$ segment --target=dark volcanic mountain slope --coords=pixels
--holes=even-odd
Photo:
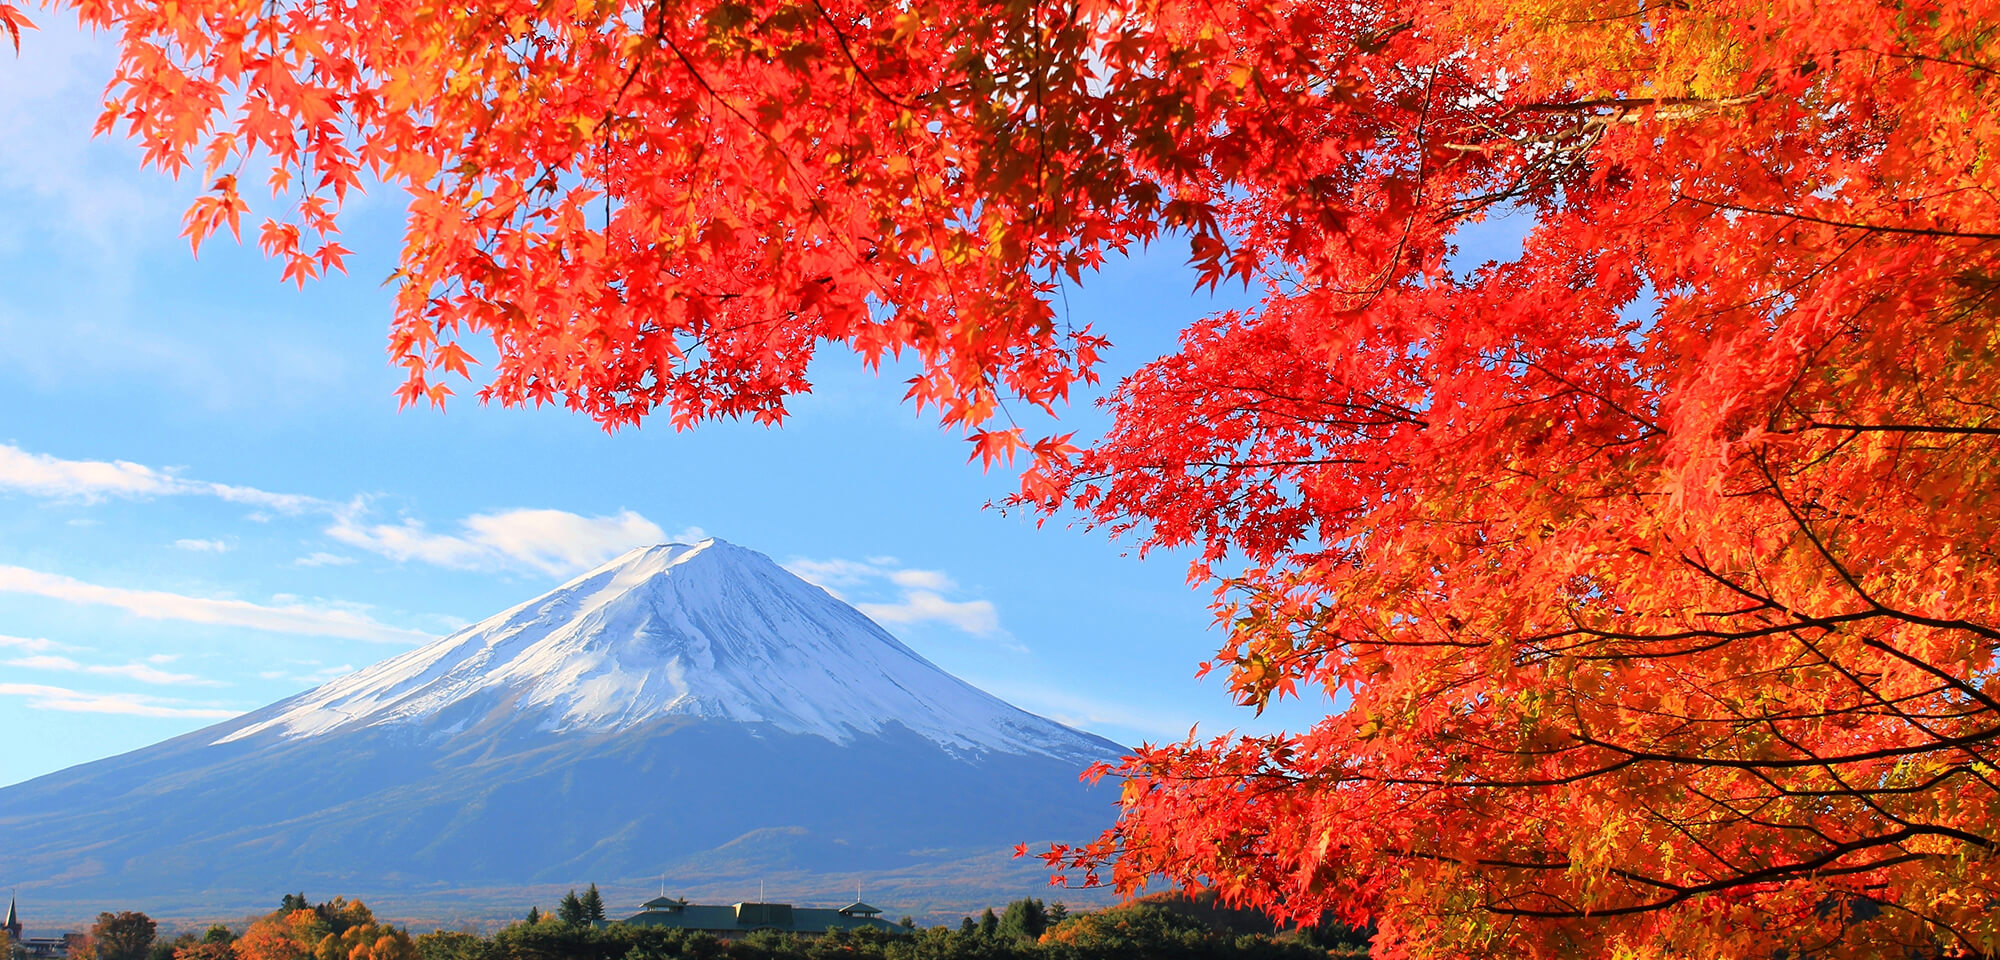
[[[940,671],[848,606],[749,550],[712,541],[637,550],[548,594],[428,645],[269,707],[182,737],[0,790],[0,840],[14,880],[44,901],[110,898],[126,902],[261,899],[295,888],[383,891],[508,886],[656,876],[669,865],[697,873],[705,862],[757,855],[770,869],[846,874],[906,870],[1031,839],[1088,837],[1111,820],[1111,790],[1086,791],[1075,778],[1086,764],[1118,754],[1118,746],[1016,709]]]

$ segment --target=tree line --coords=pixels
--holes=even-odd
[[[69,960],[418,960],[414,942],[406,930],[377,920],[365,903],[339,898],[313,905],[301,894],[286,894],[277,910],[253,920],[240,935],[224,924],[213,924],[199,935],[189,930],[169,939],[157,936],[157,923],[142,911],[101,912],[78,948],[71,951]]]
[[[1072,912],[1063,904],[1031,899],[1016,900],[998,911],[988,907],[978,918],[965,917],[955,926],[918,927],[912,918],[903,917],[901,933],[869,928],[808,936],[765,930],[727,941],[701,931],[576,920],[567,896],[564,908],[551,915],[531,907],[530,917],[488,936],[442,930],[415,938],[416,960],[1327,960],[1329,955],[1366,956],[1367,932],[1333,923],[1280,933],[1261,917],[1246,924],[1241,911],[1216,911],[1209,900],[1151,899],[1105,910]]]
[[[1366,933],[1333,924],[1282,932],[1250,912],[1214,909],[1212,900],[1154,898],[1104,910],[1071,912],[1064,904],[1024,898],[953,925],[919,928],[911,917],[902,919],[902,931],[833,929],[811,936],[766,930],[728,941],[702,931],[604,922],[603,899],[593,884],[582,895],[571,890],[554,912],[531,906],[526,916],[489,935],[441,930],[419,935],[379,920],[363,902],[341,898],[314,904],[301,893],[286,895],[277,910],[253,920],[240,935],[221,923],[168,938],[157,936],[157,924],[143,912],[102,913],[74,960],[1326,960],[1330,956],[1366,956]]]

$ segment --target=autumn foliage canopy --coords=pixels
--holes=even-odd
[[[371,911],[361,901],[339,898],[316,907],[289,905],[255,921],[228,947],[235,960],[416,960],[418,954],[410,937],[400,928],[378,922]]]
[[[972,435],[977,457],[1030,454],[1018,505],[1106,527],[1146,548],[1192,548],[1230,637],[1212,664],[1252,706],[1311,687],[1334,692],[1336,711],[1306,732],[1145,747],[1125,766],[1122,822],[1098,842],[1049,852],[1076,879],[1194,883],[1295,918],[1374,919],[1384,956],[1991,955],[2000,950],[2000,686],[2000,121],[2000,3],[1995,0],[1216,0],[66,0],[123,41],[101,128],[136,137],[151,164],[213,185],[186,217],[194,245],[268,201],[255,238],[299,282],[342,266],[336,219],[348,191],[380,181],[409,192],[390,353],[408,371],[404,402],[440,402],[467,376],[500,403],[561,402],[615,428],[663,411],[677,426],[726,415],[778,421],[821,345],[917,358],[909,398]],[[1210,317],[1112,392],[1113,428],[1086,448],[1007,425],[999,403],[1053,408],[1094,374],[1105,341],[1050,308],[1057,283],[1082,282],[1110,255],[1152,242],[1186,243],[1202,283],[1244,283],[1264,295],[1256,309]],[[1468,263],[1457,244],[1513,224],[1526,234],[1518,255]]]

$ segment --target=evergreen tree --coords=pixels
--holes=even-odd
[[[301,892],[294,894],[287,894],[282,898],[280,910],[286,913],[302,909],[309,909],[313,907]]]
[[[977,934],[977,926],[975,922],[971,917],[968,916],[963,918],[958,932],[962,935],[971,936]]]
[[[587,921],[600,922],[606,920],[606,913],[600,893],[593,881],[580,901]]]
[[[1068,918],[1068,908],[1063,902],[1057,901],[1049,905],[1046,918],[1047,926],[1053,927]]]
[[[236,938],[234,933],[226,926],[218,923],[210,926],[201,938],[201,942],[209,944],[221,944],[225,945],[233,942]]]
[[[1008,904],[999,921],[998,933],[1004,940],[1038,939],[1048,926],[1047,913],[1040,899],[1021,899]]]
[[[585,923],[589,917],[582,901],[572,888],[560,902],[557,916],[560,921],[566,924],[577,925]]]
[[[540,923],[542,919],[540,912],[537,906],[531,906],[526,917],[526,922],[531,925]]]
[[[987,939],[992,939],[996,936],[999,924],[998,918],[992,908],[988,907],[981,916],[978,925],[978,932],[981,937]]]

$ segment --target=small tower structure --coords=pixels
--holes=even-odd
[[[18,917],[16,906],[16,897],[10,893],[10,900],[5,920],[3,927],[9,936],[10,941],[17,943],[21,940],[23,927]]]

